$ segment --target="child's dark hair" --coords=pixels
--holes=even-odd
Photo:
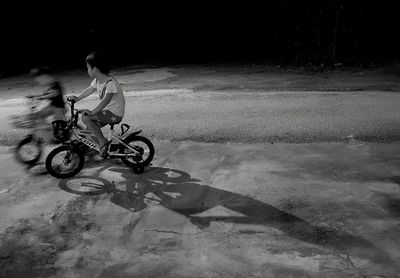
[[[45,66],[42,66],[34,68],[30,71],[30,73],[33,77],[37,77],[43,75],[52,75],[54,74],[53,70],[49,67]]]
[[[110,66],[108,58],[104,52],[98,51],[94,51],[96,52],[93,52],[86,57],[86,61],[92,68],[95,67],[102,73],[105,74],[109,74],[110,70]]]

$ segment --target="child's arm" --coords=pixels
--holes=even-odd
[[[56,90],[50,90],[46,92],[41,95],[37,96],[36,95],[36,99],[40,100],[49,99],[54,97],[60,93]]]
[[[87,97],[96,91],[96,89],[91,86],[90,86],[84,90],[78,97],[74,96],[70,96],[70,98],[74,99],[77,102]]]

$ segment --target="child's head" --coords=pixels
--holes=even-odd
[[[109,74],[110,70],[109,60],[108,59],[104,52],[96,51],[90,54],[86,57],[86,61],[87,65],[88,73],[91,78],[95,78],[99,73],[104,74]]]
[[[34,81],[40,85],[44,86],[48,85],[54,81],[54,78],[52,69],[48,67],[42,66],[43,67],[38,67],[31,70],[31,72],[30,72],[33,77]]]

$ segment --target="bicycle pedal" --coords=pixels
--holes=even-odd
[[[105,154],[99,156],[102,158],[102,161],[107,160],[109,157],[109,153],[108,152]]]

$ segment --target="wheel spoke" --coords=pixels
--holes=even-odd
[[[123,162],[130,167],[146,166],[150,163],[154,155],[154,147],[150,141],[147,138],[139,136],[132,136],[127,138],[124,142],[128,145],[133,149],[134,149],[138,152],[138,156],[134,156],[122,158]],[[123,148],[120,153],[131,154],[135,152],[127,148]]]
[[[62,172],[60,170],[61,168],[61,164],[59,164],[54,167],[52,168],[55,170],[59,172]]]

